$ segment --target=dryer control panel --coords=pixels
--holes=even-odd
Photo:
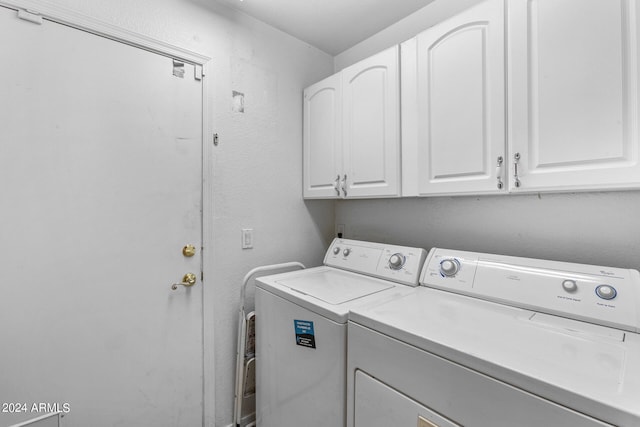
[[[397,282],[411,286],[418,286],[421,269],[426,258],[427,253],[424,249],[345,239],[336,238],[329,247],[324,260],[325,265]]]
[[[500,303],[575,319],[634,332],[640,332],[640,273],[636,270],[515,257],[433,248],[430,252],[424,265],[420,280],[421,285],[463,294]]]

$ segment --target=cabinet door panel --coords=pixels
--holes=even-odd
[[[352,186],[356,183],[374,183],[384,180],[385,152],[385,136],[384,132],[385,110],[385,83],[387,71],[384,66],[374,66],[361,72],[349,82],[351,98],[349,107],[350,119],[349,148]]]
[[[425,154],[428,160],[431,180],[479,177],[487,176],[488,166],[484,155],[488,149],[485,129],[486,93],[488,89],[487,74],[485,67],[486,39],[486,23],[456,28],[431,44],[429,36],[424,40],[428,46],[421,46],[427,51],[423,58],[426,77],[422,82],[426,86],[421,88],[429,95],[429,101],[425,108],[427,127],[424,137],[430,141],[430,152]]]
[[[342,71],[343,93],[344,123],[343,139],[344,143],[344,165],[347,187],[347,197],[394,196],[399,195],[399,94],[398,47],[393,47]]]
[[[407,151],[404,160],[410,170],[415,169],[418,182],[416,191],[419,195],[499,192],[496,165],[497,158],[504,155],[505,142],[504,95],[504,21],[502,0],[494,0],[483,3],[433,27],[418,36],[413,44],[416,48],[414,77],[402,70],[408,81],[403,80],[403,95],[409,91],[404,85],[415,85],[417,115],[403,115],[403,135],[415,135],[417,141],[414,153]],[[403,55],[403,68],[406,61]],[[412,62],[409,56],[406,63]]]
[[[510,10],[511,65],[510,80],[512,117],[510,125],[512,152],[520,154],[519,174],[520,190],[571,189],[589,189],[636,186],[640,183],[640,168],[638,164],[638,76],[637,72],[638,38],[636,1],[630,0],[516,0]]]
[[[334,75],[307,88],[304,92],[304,133],[303,137],[304,173],[304,198],[334,198],[339,196],[336,186],[336,181],[342,170],[341,135],[341,81],[339,75]]]

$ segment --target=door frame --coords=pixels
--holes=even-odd
[[[203,374],[203,426],[213,427],[215,423],[215,380],[214,357],[214,309],[213,286],[210,279],[214,277],[212,258],[206,258],[213,245],[213,140],[214,136],[212,115],[213,85],[209,78],[212,58],[165,42],[97,19],[51,3],[43,3],[33,0],[0,0],[0,5],[11,9],[27,11],[35,17],[61,24],[167,57],[202,67],[202,148],[201,152],[202,170],[202,267],[202,288]]]

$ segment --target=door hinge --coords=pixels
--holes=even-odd
[[[22,9],[18,9],[18,18],[40,25],[42,25],[43,21],[43,19],[42,15],[26,10]]]
[[[195,65],[194,68],[194,79],[200,81],[204,76],[202,66],[198,65]]]
[[[218,146],[219,142],[219,138],[217,133],[214,133],[213,136],[213,142],[214,146]]]

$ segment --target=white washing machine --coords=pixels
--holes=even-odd
[[[455,427],[552,427],[640,426],[640,274],[632,270],[438,249],[432,249],[424,265],[420,286],[399,298],[373,307],[355,308],[350,315],[348,334],[348,406],[347,427]]]
[[[351,309],[393,300],[402,296],[418,284],[421,268],[427,253],[421,249],[335,238],[325,255],[324,266],[258,278],[255,301],[256,321],[256,401],[257,425],[261,427],[343,427],[346,421],[346,374],[347,316]]]

